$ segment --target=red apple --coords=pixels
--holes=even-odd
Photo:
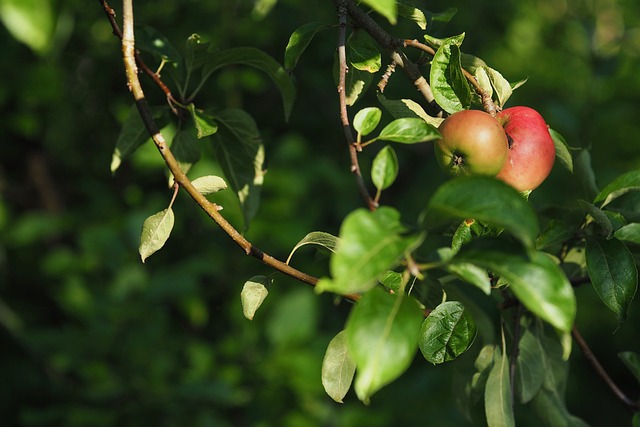
[[[555,146],[545,121],[539,113],[532,108],[521,106],[504,109],[496,117],[502,124],[509,140],[509,149],[507,161],[496,177],[511,185],[518,191],[530,191],[538,187],[549,175],[553,166],[555,158]]]
[[[507,137],[500,122],[489,114],[478,110],[463,110],[453,114],[445,119],[439,127],[442,138],[436,141],[434,146],[437,161],[442,169],[451,175],[457,176],[464,175],[485,175],[494,176],[503,168],[509,152]]]

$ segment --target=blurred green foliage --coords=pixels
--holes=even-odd
[[[266,301],[251,323],[242,316],[239,294],[244,281],[253,275],[273,273],[245,255],[182,194],[175,203],[176,226],[166,246],[142,265],[137,252],[141,225],[145,217],[166,207],[171,195],[160,157],[149,143],[113,175],[108,171],[114,143],[132,100],[126,88],[119,45],[99,4],[78,0],[0,1],[3,65],[0,69],[0,125],[3,137],[0,154],[0,416],[4,425],[37,426],[161,425],[166,426],[374,426],[424,424],[443,426],[466,425],[453,396],[457,375],[471,359],[435,367],[416,359],[410,373],[379,393],[366,408],[350,393],[341,407],[324,395],[320,380],[321,358],[330,339],[342,326],[350,307],[278,274]],[[533,106],[575,147],[591,147],[596,179],[604,185],[623,171],[640,167],[640,76],[640,12],[634,0],[506,0],[483,2],[439,0],[420,5],[436,12],[455,5],[459,11],[449,25],[432,28],[435,37],[467,32],[462,50],[481,57],[511,80],[530,79],[509,102]],[[337,34],[330,30],[319,33],[294,70],[299,96],[289,124],[283,122],[280,96],[263,74],[243,67],[221,71],[201,96],[215,106],[244,108],[255,117],[266,144],[268,169],[260,209],[246,236],[259,247],[282,259],[307,232],[319,230],[335,233],[346,214],[361,205],[338,120],[338,103],[331,71]],[[158,29],[179,47],[194,31],[224,47],[255,46],[281,60],[290,32],[309,20],[336,23],[334,3],[297,0],[203,2],[193,1],[136,2],[137,21]],[[578,324],[595,352],[626,392],[638,393],[616,353],[629,350],[638,351],[639,315],[636,303],[625,326],[612,337],[615,324],[591,290],[578,287]],[[381,201],[400,207],[409,218],[421,211],[434,188],[443,181],[427,146],[398,150],[400,176]],[[580,352],[574,349],[568,388],[569,409],[593,425],[623,425],[628,422],[616,400],[592,372]],[[569,173],[557,167],[549,180],[530,198],[539,210],[586,192]],[[326,274],[326,254],[301,248],[292,263],[311,274]],[[236,202],[224,192],[215,196],[232,222],[242,221]],[[401,22],[392,32],[407,38],[420,37],[416,25]],[[205,160],[192,169],[193,176],[212,173],[218,167]],[[399,78],[388,87],[390,100],[394,91],[414,94]],[[161,103],[164,97],[145,79],[151,101]],[[374,99],[362,99],[357,106],[375,106]]]

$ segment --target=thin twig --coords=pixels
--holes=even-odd
[[[346,6],[344,0],[337,0],[336,3],[338,9],[339,21],[339,36],[338,45],[339,67],[339,81],[338,88],[340,108],[340,116],[343,129],[349,148],[351,163],[351,170],[355,175],[361,195],[370,211],[374,211],[378,208],[378,202],[372,198],[367,189],[359,166],[358,153],[362,149],[354,139],[347,112],[346,97],[346,74],[348,70],[346,59]]]
[[[618,399],[620,399],[627,407],[635,412],[639,410],[639,404],[635,402],[625,395],[625,393],[619,388],[608,374],[595,356],[578,330],[576,326],[572,330],[572,335],[588,361],[592,366],[596,372],[602,379]]]
[[[319,282],[317,278],[300,271],[269,255],[254,246],[231,225],[219,212],[219,206],[209,200],[196,189],[181,168],[169,148],[152,115],[137,74],[133,25],[133,13],[132,0],[123,0],[123,18],[122,47],[123,57],[127,78],[127,82],[134,98],[140,115],[145,126],[153,141],[174,177],[175,182],[187,192],[192,198],[219,227],[239,246],[243,249],[246,254],[254,257],[271,267],[302,282],[315,286]],[[360,295],[344,295],[344,298],[354,301],[358,300]]]
[[[403,40],[395,38],[386,31],[374,20],[357,6],[353,0],[336,0],[336,3],[344,3],[346,7],[348,15],[357,27],[361,28],[365,31],[377,42],[379,46],[386,50],[390,56],[393,62],[400,66],[406,76],[416,87],[428,104],[428,113],[433,116],[437,116],[442,113],[441,108],[435,103],[435,99],[429,83],[422,75],[417,65],[410,60],[399,48],[403,46]]]
[[[177,113],[174,106],[176,103],[181,104],[186,103],[181,100],[178,102],[166,84],[162,80],[159,75],[147,66],[140,56],[139,51],[134,50],[134,56],[136,63],[144,73],[148,75],[154,82],[164,93],[171,109],[176,113]],[[110,7],[106,0],[98,0],[109,20],[114,34],[122,41],[123,33],[116,20],[116,14],[113,8]]]

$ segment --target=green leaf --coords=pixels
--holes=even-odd
[[[632,427],[640,427],[640,412],[638,412],[633,416],[632,423]]]
[[[464,32],[463,34],[446,39],[437,50],[432,61],[430,73],[430,80],[436,102],[447,112],[451,114],[464,109],[468,109],[471,104],[471,90],[467,81],[462,72],[460,46],[464,38]]]
[[[436,128],[419,118],[401,118],[393,121],[383,128],[377,139],[401,143],[410,144],[429,141],[440,138],[440,134]]]
[[[240,47],[210,53],[210,60],[203,66],[202,73],[202,84],[216,71],[223,67],[236,64],[250,66],[259,70],[267,74],[273,81],[279,89],[283,101],[284,107],[285,119],[288,119],[294,103],[296,91],[292,79],[282,66],[270,56],[264,52],[258,49],[249,47]]]
[[[619,357],[631,372],[640,384],[640,354],[631,351],[624,352],[618,353]]]
[[[466,310],[463,304],[457,301],[448,301],[437,306],[424,321],[421,327],[418,343],[420,349],[426,360],[434,364],[438,364],[455,359],[467,350],[474,341],[477,331],[474,320]]]
[[[636,191],[640,190],[640,171],[632,171],[620,176],[604,188],[595,198],[594,203],[602,202],[600,207],[603,207],[620,196],[630,191]]]
[[[532,251],[528,254],[504,241],[496,239],[486,238],[476,240],[462,247],[459,253],[453,258],[452,263],[461,262],[471,263],[491,271],[506,281],[515,295],[529,310],[561,331],[567,332],[572,329],[576,312],[576,301],[572,286],[564,273],[551,257],[544,253]]]
[[[537,329],[541,327],[541,323],[538,321],[530,325],[522,324],[523,331],[518,344],[518,356],[516,359],[516,369],[515,386],[521,403],[525,404],[531,400],[538,392],[543,385],[545,374],[547,367],[544,347],[540,341]],[[526,323],[524,318],[521,323]]]
[[[395,25],[397,20],[397,13],[398,15],[396,0],[362,0],[362,2],[370,7],[375,11],[384,17],[388,19],[390,23]]]
[[[373,131],[378,125],[382,116],[382,112],[379,108],[375,107],[368,107],[358,111],[353,120],[353,127],[361,136],[365,136]]]
[[[444,121],[444,118],[434,117],[428,115],[424,110],[420,104],[410,99],[388,100],[383,94],[378,92],[377,96],[380,103],[395,119],[408,117],[421,118],[436,128]]]
[[[403,274],[401,273],[389,270],[380,275],[378,279],[382,285],[391,290],[395,292],[402,292],[404,279],[403,278]]]
[[[317,292],[329,291],[344,294],[365,292],[377,285],[379,275],[389,269],[393,268],[404,255],[422,241],[422,236],[406,236],[404,227],[400,223],[399,213],[395,209],[388,207],[381,207],[374,212],[370,212],[364,209],[359,209],[349,214],[345,219],[340,230],[339,241],[330,261],[330,269],[333,280],[325,279],[320,280],[316,287]]]
[[[473,375],[471,379],[471,393],[474,400],[476,400],[485,395],[485,392],[487,379],[493,366],[494,354],[497,348],[496,345],[491,344],[489,345],[485,345],[480,351],[474,362],[475,373]]]
[[[192,103],[188,105],[188,109],[194,122],[197,133],[197,138],[203,138],[212,135],[218,131],[218,125],[213,116],[201,110],[197,110],[194,104]]]
[[[220,126],[217,133],[212,136],[212,140],[216,155],[229,185],[237,195],[242,209],[246,228],[258,209],[261,188],[263,183],[264,175],[263,165],[264,161],[264,147],[255,122],[251,116],[243,110],[235,109],[220,110],[216,115],[217,120]]]
[[[31,49],[39,54],[43,54],[48,51],[54,38],[54,34],[56,25],[56,17],[50,0],[2,0],[0,3],[0,18],[8,31],[15,39],[25,44]]]
[[[147,258],[157,251],[162,248],[168,239],[172,230],[174,223],[174,214],[171,208],[167,208],[147,218],[143,224],[139,248],[139,252],[143,264]]]
[[[573,237],[577,231],[579,225],[569,223],[559,219],[553,218],[555,219],[550,220],[545,229],[538,237],[536,240],[536,248],[539,250],[543,250],[562,243]]]
[[[381,191],[391,186],[397,177],[399,168],[397,156],[395,152],[391,146],[388,145],[378,152],[373,161],[372,165],[371,174],[372,180],[376,188]]]
[[[372,213],[363,209],[354,212],[345,219],[340,234],[341,238],[337,252],[331,259],[331,271],[335,279],[334,285],[343,286],[347,283],[348,293],[366,291],[376,284],[377,279],[381,273],[395,266],[402,257],[419,245],[423,238],[421,234],[409,235],[400,223],[398,210],[387,207],[382,207]]]
[[[574,173],[582,185],[584,192],[589,199],[594,198],[599,192],[599,188],[596,182],[595,174],[592,167],[591,156],[589,150],[583,149],[575,156],[574,169]]]
[[[211,175],[207,176],[204,176],[197,178],[192,181],[192,185],[202,194],[205,195],[210,194],[226,189],[227,185],[223,178],[216,176]]]
[[[369,73],[375,73],[380,70],[382,63],[381,54],[377,46],[365,31],[355,31],[349,39],[346,46],[346,59],[351,66],[349,71],[350,73],[352,68]]]
[[[358,398],[366,403],[373,394],[398,377],[408,368],[415,355],[418,335],[423,317],[423,313],[416,301],[405,294],[390,294],[381,288],[375,288],[363,295],[351,312],[346,325],[346,330],[349,353],[355,362],[357,369],[355,388]]]
[[[563,350],[556,334],[548,338],[542,331],[538,331],[538,335],[545,352],[542,357],[545,362],[545,372],[543,386],[531,401],[530,404],[537,416],[544,425],[551,426],[586,427],[589,426],[578,418],[570,414],[565,403],[565,394],[568,372],[568,364],[563,355]]]
[[[193,129],[181,129],[175,134],[171,144],[171,151],[178,162],[180,167],[184,173],[187,173],[191,166],[197,162],[200,158],[201,153],[197,138]]]
[[[347,343],[346,332],[343,330],[336,335],[330,342],[328,346],[323,360],[321,372],[322,384],[326,393],[335,401],[343,404],[343,400],[351,386],[355,372],[356,367],[355,363],[349,355]]]
[[[515,422],[510,389],[509,362],[507,355],[502,352],[497,346],[494,352],[494,363],[487,379],[485,390],[485,410],[488,427],[515,427]]]
[[[597,207],[592,204],[582,200],[578,200],[577,203],[583,210],[591,216],[594,220],[602,229],[605,237],[609,237],[613,232],[613,225],[610,219],[603,210]]]
[[[253,320],[255,314],[267,296],[268,292],[267,286],[271,284],[271,280],[264,276],[259,275],[253,277],[246,281],[241,292],[241,299],[243,314],[248,320]]]
[[[533,247],[539,228],[536,214],[524,198],[514,189],[501,181],[488,177],[472,176],[454,178],[448,181],[439,188],[430,200],[423,216],[423,224],[429,227],[434,227],[455,219],[474,219],[498,227],[504,228],[520,240],[526,247]]]
[[[501,107],[503,107],[512,94],[512,88],[507,80],[498,71],[487,66],[483,66],[483,67],[487,74],[489,80],[494,90],[494,94],[498,104]]]
[[[112,173],[118,169],[123,160],[132,154],[144,143],[151,138],[142,120],[135,104],[131,107],[122,125],[113,154],[110,168]],[[168,107],[152,108],[152,116],[160,128],[168,122],[168,114],[167,116]]]
[[[346,106],[352,106],[359,99],[361,95],[365,93],[367,89],[373,80],[374,76],[368,72],[359,70],[356,68],[350,68],[346,74],[345,79],[345,87],[344,87]],[[334,54],[333,74],[336,84],[339,84],[339,63],[338,54]]]
[[[299,59],[306,49],[315,35],[320,31],[331,27],[331,25],[325,24],[318,22],[309,22],[298,27],[291,35],[285,49],[284,62],[284,66],[286,70],[292,70],[296,66]]]
[[[413,21],[417,26],[423,30],[426,30],[427,26],[427,18],[423,11],[413,6],[407,5],[399,2],[397,3],[398,11],[398,15],[409,20]]]
[[[556,158],[560,163],[564,167],[570,172],[573,173],[573,159],[570,150],[570,148],[563,136],[559,133],[549,127],[549,131],[554,143],[556,154]]]
[[[625,241],[636,244],[640,244],[640,223],[632,223],[623,226],[619,228],[619,229],[615,231],[614,236],[615,237],[620,240]]]
[[[596,292],[601,299],[615,314],[620,325],[626,318],[628,309],[637,289],[638,275],[637,267],[633,256],[629,250],[622,242],[615,238],[606,240],[604,239],[588,238],[586,242],[586,261],[588,273]]]
[[[150,53],[164,61],[176,64],[180,62],[182,58],[179,52],[171,43],[168,38],[164,37],[160,32],[149,26],[144,25],[136,28],[136,47],[142,51]]]
[[[470,263],[456,262],[453,262],[445,264],[444,269],[453,274],[462,280],[475,286],[482,290],[485,294],[489,295],[491,291],[491,280],[486,270]]]
[[[339,240],[337,237],[325,232],[312,232],[307,234],[304,238],[297,243],[291,251],[286,262],[288,265],[293,255],[300,247],[311,244],[320,246],[334,253]]]

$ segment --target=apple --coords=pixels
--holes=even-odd
[[[541,115],[534,109],[522,106],[516,106],[504,110],[497,114],[496,119],[502,123],[509,142],[508,158],[503,168],[497,173],[497,178],[509,184],[519,191],[531,191],[538,187],[549,175],[553,166],[555,158],[555,146],[545,121]]]
[[[494,176],[500,172],[505,164],[509,153],[509,144],[504,130],[500,122],[488,113],[477,110],[462,110],[451,115],[444,120],[439,127],[441,138],[435,142],[434,147],[437,161],[442,169],[451,175],[457,176],[464,175],[485,175]]]

